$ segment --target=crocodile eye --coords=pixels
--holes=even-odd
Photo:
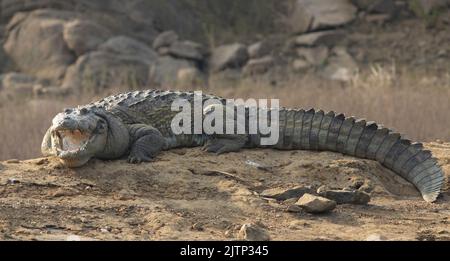
[[[80,114],[83,115],[84,115],[88,113],[88,109],[86,108],[81,108],[80,110]]]
[[[64,108],[64,113],[68,114],[71,113],[72,113],[73,109],[69,108]]]

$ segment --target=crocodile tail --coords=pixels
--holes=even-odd
[[[386,167],[415,185],[421,193],[424,200],[428,202],[436,201],[444,182],[444,172],[430,151],[424,149],[422,143],[413,143],[409,140],[402,138],[400,134],[371,122],[367,122],[362,119],[358,120],[352,117],[346,117],[342,114],[336,114],[332,111],[326,113],[322,110],[316,111],[312,109],[308,110],[280,109],[279,114],[280,137],[278,142],[274,147],[278,149],[294,149],[328,151],[333,151],[361,158],[376,160]]]

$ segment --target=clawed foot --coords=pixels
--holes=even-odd
[[[215,153],[219,155],[224,153],[231,152],[236,152],[240,150],[244,145],[245,143],[245,139],[239,138],[232,138],[228,139],[224,138],[214,138],[209,140],[208,140],[206,144],[203,146],[202,150],[209,152]]]
[[[130,155],[128,158],[128,163],[134,164],[138,164],[144,162],[150,162],[154,160],[152,159],[154,158],[143,155]]]

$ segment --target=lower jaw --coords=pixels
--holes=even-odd
[[[87,156],[82,156],[84,157],[76,158],[59,158],[61,163],[65,166],[71,168],[79,167],[84,165],[85,164],[89,161],[91,157]]]

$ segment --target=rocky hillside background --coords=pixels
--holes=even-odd
[[[280,98],[283,105],[301,107],[311,106],[342,111],[382,122],[414,138],[422,140],[450,140],[448,112],[450,108],[450,0],[284,0],[278,1],[262,0],[150,0],[110,1],[100,0],[63,1],[49,0],[1,0],[0,5],[0,108],[1,139],[7,141],[0,151],[0,159],[15,157],[22,158],[37,156],[40,140],[54,113],[66,107],[94,100],[98,97],[119,91],[146,88],[199,89],[225,96]],[[22,138],[30,141],[25,145],[17,144]]]

